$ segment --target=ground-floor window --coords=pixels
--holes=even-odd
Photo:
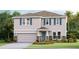
[[[53,32],[53,39],[56,39],[56,32]]]
[[[57,35],[56,32],[53,32],[53,39],[60,39],[61,37],[61,32],[57,32]]]
[[[59,40],[61,36],[61,32],[58,32],[58,38]]]

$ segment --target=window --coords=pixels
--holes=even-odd
[[[32,25],[32,18],[30,18],[30,25]]]
[[[57,17],[56,21],[57,23],[55,24],[59,24],[59,19]]]
[[[52,23],[51,18],[43,18],[41,19],[42,25],[51,25]]]
[[[32,18],[27,18],[27,25],[32,25]]]
[[[27,26],[29,23],[29,18],[27,18]]]
[[[54,18],[54,25],[58,25],[56,24],[61,25],[62,25],[62,18]]]
[[[49,25],[51,25],[51,18],[49,18]]]
[[[20,18],[20,25],[22,25],[22,18]]]
[[[49,19],[47,18],[45,18],[45,24],[48,25],[49,23]]]
[[[42,26],[45,25],[45,18],[42,18],[41,21],[42,25],[41,23]]]
[[[56,32],[53,32],[53,38],[56,39]]]
[[[45,17],[44,19],[44,26],[45,24]]]
[[[42,18],[42,24],[45,25],[51,25],[51,19],[49,18]]]
[[[56,25],[56,18],[54,18],[54,25]]]
[[[61,36],[61,32],[58,32],[58,38],[59,40]]]
[[[62,18],[60,18],[60,25],[62,25]]]
[[[25,19],[23,17],[23,25],[25,25]]]
[[[25,18],[20,18],[20,25],[25,25]]]

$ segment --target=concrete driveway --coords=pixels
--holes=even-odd
[[[0,49],[22,49],[26,48],[32,44],[33,43],[10,43],[3,46],[0,46]]]

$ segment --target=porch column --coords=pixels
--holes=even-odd
[[[49,38],[49,35],[47,30],[46,35],[46,39],[48,42]]]
[[[38,30],[37,34],[37,38],[40,42],[40,34]]]

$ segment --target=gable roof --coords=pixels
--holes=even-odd
[[[29,13],[22,15],[23,16],[61,16],[63,15],[59,15],[59,14],[47,11],[39,11],[41,12]]]

